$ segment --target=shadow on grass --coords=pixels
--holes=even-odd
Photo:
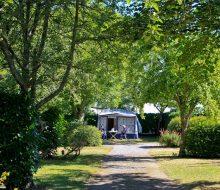
[[[52,159],[44,160],[42,161],[41,166],[48,165],[56,165],[60,166],[60,165],[64,166],[73,165],[71,164],[80,165],[98,165],[104,156],[105,155],[98,154],[100,155],[95,155],[96,154],[92,155],[81,155],[77,157],[72,156],[64,157],[59,156]]]
[[[83,189],[84,185],[84,181],[79,179],[84,178],[88,178],[91,174],[88,172],[81,170],[70,170],[60,169],[61,174],[52,174],[45,176],[44,177],[44,178],[40,180],[37,177],[37,181],[36,179],[37,184],[40,184],[37,189],[37,190],[40,189],[44,190],[49,189],[54,190],[77,189],[75,190],[82,189]]]
[[[132,190],[136,189],[147,190],[157,190],[161,189],[166,190],[190,190],[198,187],[203,189],[204,187],[204,190],[209,189],[213,189],[214,190],[216,188],[207,187],[209,186],[218,185],[218,182],[200,181],[199,181],[195,183],[190,183],[178,185],[174,181],[158,178],[151,177],[147,176],[142,173],[124,173],[120,174],[112,174],[101,176],[96,175],[93,182],[92,180],[92,183],[86,185],[86,190]]]
[[[144,146],[140,146],[139,148],[147,149],[156,148],[169,148],[162,145],[154,145],[156,146],[152,145],[148,145]]]
[[[121,155],[116,156],[112,156],[108,155],[110,156],[105,157],[104,162],[106,163],[106,167],[115,170],[119,170],[119,173],[108,174],[104,175],[95,175],[93,179],[86,185],[86,190],[133,190],[137,189],[146,190],[157,190],[161,189],[166,190],[190,190],[198,187],[205,190],[209,189],[214,190],[216,189],[208,186],[214,185],[218,185],[218,182],[202,181],[192,182],[194,183],[179,184],[177,181],[148,176],[144,173],[120,173],[120,168],[122,172],[124,168],[123,162],[136,162],[145,164],[154,162],[156,161],[150,156],[135,156],[129,157]],[[176,156],[159,156],[157,157],[152,157],[158,159],[167,159],[171,160],[180,158]],[[121,162],[121,167],[116,163]],[[132,167],[132,165],[127,165],[128,168]]]
[[[218,181],[213,182],[207,181],[196,181],[198,182],[188,183],[183,184],[185,190],[188,190],[197,189],[198,187],[203,190],[219,190],[220,188],[220,182]]]

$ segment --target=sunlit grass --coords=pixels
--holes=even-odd
[[[56,159],[42,161],[41,167],[35,175],[34,177],[37,185],[43,187],[48,190],[69,189],[74,189],[78,190],[83,189],[85,181],[93,174],[97,173],[99,171],[103,157],[109,153],[112,147],[99,146],[101,147],[87,147],[83,149],[81,155],[75,159],[71,158],[71,157],[64,159],[58,156]]]
[[[162,170],[169,176],[173,179],[177,180],[177,181],[186,186],[186,189],[201,189],[207,187],[212,187],[219,188],[220,190],[220,159],[207,159],[185,158],[179,158],[177,157],[179,148],[156,148],[158,149],[154,149],[150,150],[150,154],[156,158],[159,162],[159,164]]]

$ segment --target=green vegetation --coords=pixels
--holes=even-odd
[[[173,118],[172,118],[167,127],[167,130],[171,131],[180,132],[181,132],[181,126],[180,117],[178,116]]]
[[[109,153],[111,149],[111,147],[98,146],[100,147],[87,147],[83,149],[81,155],[74,160],[71,156],[65,159],[58,156],[57,158],[50,160],[45,160],[41,162],[41,167],[35,175],[34,178],[37,182],[37,186],[41,187],[45,187],[48,189],[54,190],[59,189],[59,190],[74,189],[79,190],[83,189],[85,183],[91,175],[96,173],[99,171],[103,157]],[[62,150],[60,148],[59,152]]]
[[[161,131],[161,136],[160,134],[159,142],[163,145],[164,145],[168,147],[179,147],[180,143],[180,134],[176,132],[165,130],[166,131]]]
[[[17,184],[22,188],[32,181],[32,176],[37,167],[39,147],[47,155],[63,142],[68,135],[68,124],[76,120],[83,123],[85,114],[89,112],[89,107],[94,106],[101,108],[121,108],[132,110],[143,107],[144,103],[153,103],[160,112],[156,129],[152,128],[145,131],[157,133],[162,127],[164,110],[168,106],[175,107],[180,115],[181,137],[179,156],[186,156],[186,134],[192,114],[197,104],[202,104],[208,116],[214,111],[219,111],[220,99],[219,93],[220,83],[219,41],[220,5],[217,0],[194,0],[190,1],[176,0],[172,1],[166,0],[162,1],[152,0],[145,3],[141,0],[130,1],[90,0],[82,1],[78,0],[72,1],[48,0],[33,1],[27,0],[0,0],[0,86],[6,94],[15,93],[15,97],[10,97],[8,108],[2,108],[4,102],[1,98],[0,105],[1,138],[0,142],[1,166],[10,170],[10,178],[21,178],[18,182],[8,180],[11,187]],[[18,107],[11,103],[18,94],[25,100],[31,100]],[[60,114],[44,115],[52,107],[59,107]],[[21,172],[17,171],[11,164],[19,161]],[[43,125],[44,121],[50,123],[48,127]],[[8,119],[2,118],[5,113]],[[65,122],[69,117],[67,126]],[[51,121],[48,117],[54,117]],[[10,149],[5,148],[10,145]]]
[[[61,140],[63,135],[62,133],[65,128],[65,124],[66,123],[62,122],[62,115],[60,114],[60,110],[56,107],[51,107],[49,108],[41,114],[41,120],[40,120],[42,124],[38,127],[40,128],[42,137],[41,140],[39,148],[42,153],[42,157],[45,158],[51,156],[53,153],[57,148],[57,147],[61,146]],[[60,122],[60,126],[59,124]]]
[[[213,118],[205,116],[195,116],[190,119],[189,123],[189,127],[186,133],[185,155],[187,156],[202,157],[220,157],[220,153],[219,155],[220,149],[220,124],[218,120],[218,119]],[[161,133],[160,142],[165,145],[170,147],[175,146],[179,146],[179,133],[181,132],[180,119],[179,117],[176,117],[172,119],[168,125],[168,130]]]
[[[75,128],[71,131],[67,137],[66,146],[64,147],[69,150],[67,154],[65,155],[68,155],[74,152],[75,156],[79,156],[81,151],[83,147],[88,146],[100,146],[102,143],[102,137],[101,132],[97,127],[93,126],[82,126],[82,125]]]
[[[220,160],[218,159],[205,159],[183,158],[179,158],[177,157],[179,149],[177,148],[159,148],[155,149],[150,149],[150,154],[157,159],[161,169],[170,177],[178,182],[182,184],[187,188],[185,189],[205,189],[211,186],[216,188],[216,189],[220,188]]]
[[[201,126],[199,125],[192,127],[189,128],[186,134],[186,151],[187,151],[186,155],[190,156],[199,157],[220,157],[220,124],[218,123],[213,123],[206,121],[206,123],[203,123]]]
[[[32,173],[37,171],[38,167],[39,159],[38,147],[37,145],[40,139],[39,131],[36,130],[35,125],[34,116],[35,114],[32,109],[30,105],[30,100],[25,98],[26,97],[13,93],[7,93],[0,89],[0,175],[4,172],[9,172],[10,174],[7,178],[5,184],[7,188],[12,189],[15,187],[24,187],[32,178]]]

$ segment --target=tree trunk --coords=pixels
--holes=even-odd
[[[180,144],[179,157],[185,157],[186,155],[186,151],[185,146],[186,138],[185,134],[186,136],[186,131],[188,127],[189,123],[190,116],[189,115],[181,114],[180,118],[181,120],[181,139]]]
[[[79,121],[84,122],[85,114],[82,110],[79,114]]]
[[[85,113],[84,112],[84,106],[82,105],[77,105],[76,108],[76,115],[77,119],[81,122],[84,122]]]
[[[160,132],[160,131],[162,127],[163,113],[164,112],[160,112],[159,114],[158,127],[158,131],[157,132],[159,136]]]
[[[157,127],[158,129],[157,130],[157,134],[160,134],[160,131],[163,118],[163,114],[167,106],[167,104],[159,103],[155,104],[154,105],[159,112],[159,118]]]

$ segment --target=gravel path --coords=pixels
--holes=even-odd
[[[155,159],[149,156],[148,151],[150,148],[159,146],[157,144],[153,143],[147,143],[143,144],[121,145],[112,145],[113,149],[108,156],[104,159],[102,171],[98,174],[92,177],[86,185],[86,190],[148,190],[156,190],[160,189],[169,190],[177,190],[184,189],[176,184],[171,180],[161,171],[160,171]]]

